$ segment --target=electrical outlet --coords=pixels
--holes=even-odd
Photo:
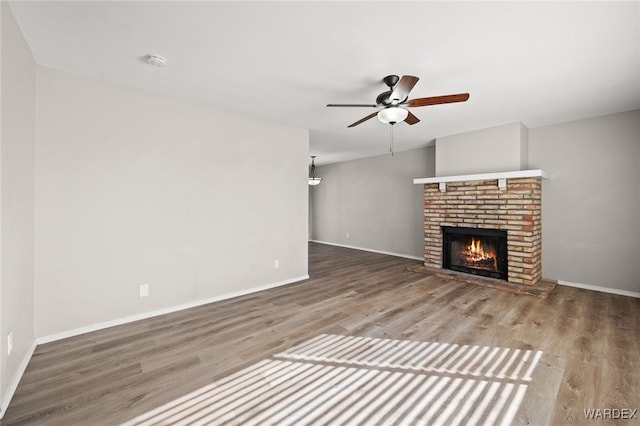
[[[148,297],[149,295],[149,284],[141,284],[139,288],[139,297]]]
[[[7,354],[10,356],[13,350],[13,333],[12,331],[8,333],[7,340]]]
[[[274,262],[274,269],[278,269],[279,267],[279,259],[275,259]]]
[[[350,233],[347,232],[346,234],[346,238],[349,239],[350,237]]]

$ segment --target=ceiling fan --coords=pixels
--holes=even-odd
[[[387,85],[389,90],[382,93],[376,98],[376,104],[328,104],[327,107],[366,107],[379,109],[377,111],[355,122],[348,126],[350,128],[358,125],[376,116],[381,122],[392,125],[398,122],[403,121],[411,125],[418,123],[420,120],[406,108],[410,108],[441,104],[461,102],[467,101],[469,97],[468,93],[455,94],[431,97],[419,98],[408,100],[409,93],[418,81],[419,77],[407,75],[400,78],[396,75],[388,75],[382,81]]]

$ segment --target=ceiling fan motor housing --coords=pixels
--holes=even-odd
[[[400,79],[398,75],[389,75],[383,78],[383,82],[389,87],[389,90],[382,93],[376,98],[376,103],[381,106],[398,105],[396,104],[402,103],[407,100],[407,96],[403,99],[395,99],[391,98],[394,88]]]
[[[390,96],[392,92],[393,91],[388,91],[381,93],[376,99],[376,103],[379,105],[385,106],[390,104],[391,102]]]

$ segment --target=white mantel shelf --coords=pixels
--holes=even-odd
[[[538,169],[536,170],[526,170],[518,171],[500,172],[476,174],[452,176],[421,178],[417,178],[413,180],[413,184],[423,184],[442,183],[453,182],[468,181],[491,180],[498,179],[496,180],[519,178],[525,178],[532,177],[542,179],[549,179],[547,175],[543,170]]]

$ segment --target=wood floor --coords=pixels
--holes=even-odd
[[[584,409],[640,409],[640,299],[559,286],[546,300],[414,273],[406,269],[419,261],[310,243],[310,280],[38,346],[1,425],[36,424],[67,425],[166,424],[318,424],[499,424],[638,424],[639,413],[632,420],[585,420]]]

